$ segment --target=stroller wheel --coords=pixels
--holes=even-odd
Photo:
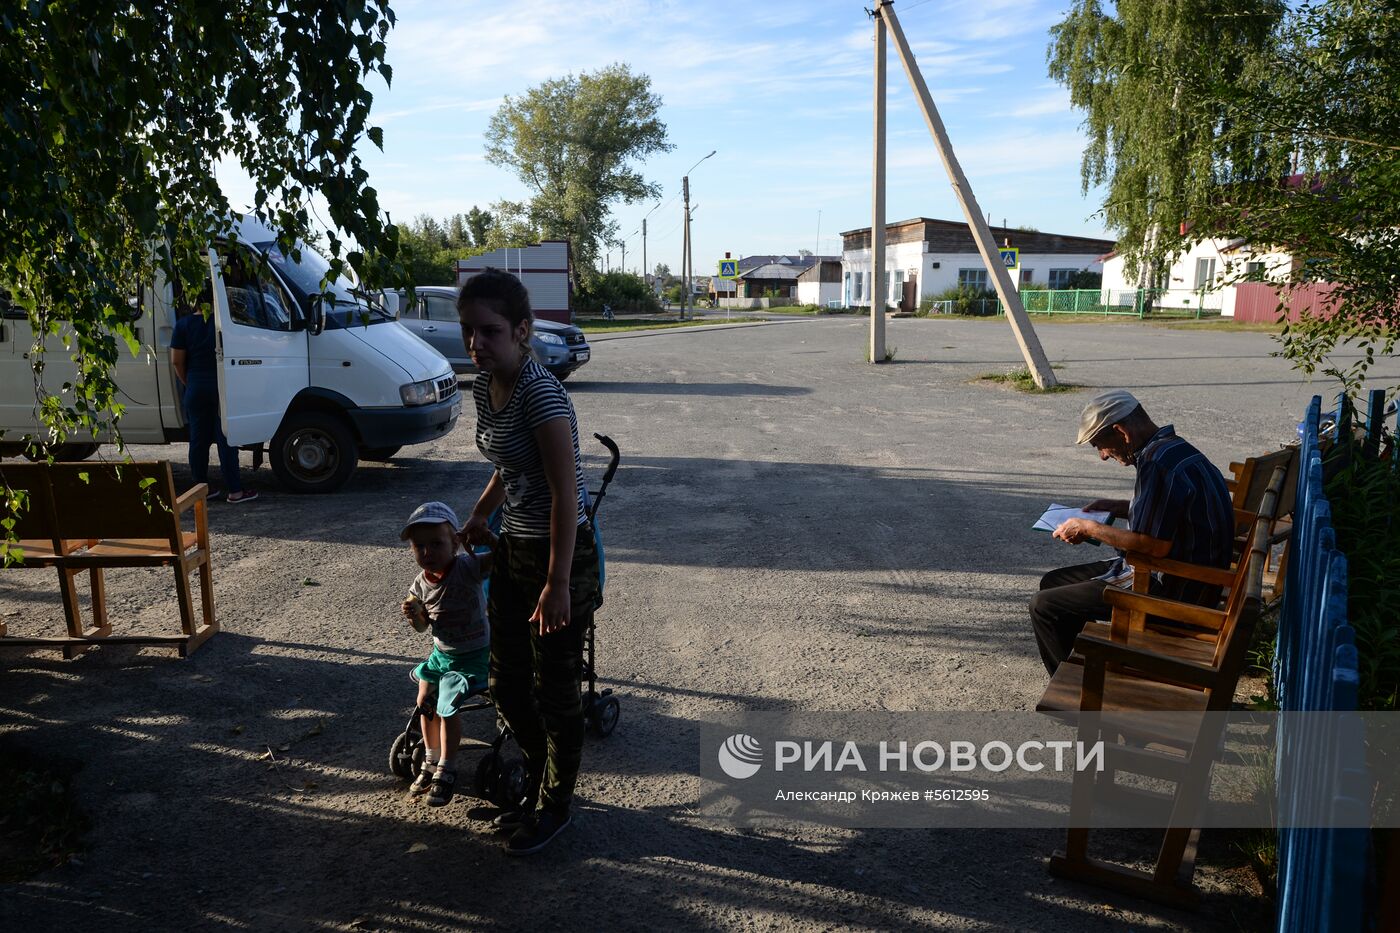
[[[495,750],[485,753],[478,762],[474,773],[473,786],[474,796],[489,801],[494,800],[501,773],[501,762],[499,754]]]
[[[389,758],[390,772],[401,779],[410,780],[418,773],[423,759],[423,747],[417,736],[404,732],[397,737],[391,747]]]
[[[616,727],[620,714],[620,703],[616,696],[602,696],[595,701],[588,717],[590,727],[596,736],[604,738],[610,735]]]
[[[525,796],[527,788],[527,773],[523,761],[519,759],[511,759],[502,763],[493,800],[497,805],[507,809],[518,806]]]

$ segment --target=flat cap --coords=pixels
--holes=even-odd
[[[1122,421],[1141,405],[1131,393],[1124,390],[1113,390],[1096,396],[1089,401],[1081,411],[1077,444],[1082,445],[1087,443],[1104,428]]]

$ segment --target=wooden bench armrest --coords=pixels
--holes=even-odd
[[[187,511],[198,501],[206,500],[208,492],[208,484],[200,483],[178,496],[175,502],[175,510],[178,515]]]
[[[1205,607],[1161,598],[1124,590],[1112,586],[1104,588],[1103,599],[1115,610],[1141,613],[1218,631],[1223,627],[1227,613]]]
[[[1199,582],[1210,583],[1224,587],[1232,587],[1236,581],[1236,572],[1228,569],[1213,568],[1170,559],[1153,557],[1143,552],[1128,551],[1124,555],[1125,561],[1134,567],[1134,571],[1159,571],[1172,576],[1180,577]]]
[[[1081,632],[1075,643],[1075,650],[1085,657],[1086,668],[1115,662],[1156,678],[1207,688],[1214,687],[1221,673],[1214,667],[1127,645],[1104,638],[1095,633]]]

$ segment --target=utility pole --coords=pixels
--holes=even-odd
[[[688,175],[683,178],[682,184],[683,188],[683,250],[682,263],[683,289],[681,298],[680,319],[684,320],[691,289],[691,274],[689,266],[690,246],[690,213]]]
[[[991,234],[989,221],[985,219],[956,157],[940,117],[889,0],[881,0],[875,10],[875,16],[888,27],[927,124],[985,265],[991,276],[997,293],[1007,311],[1007,316],[1028,368],[1037,386],[1043,389],[1056,387],[1058,382],[1023,306],[1020,296],[1000,258],[1000,251]],[[882,114],[877,106],[877,176],[881,173],[882,151]],[[877,94],[879,98],[880,66],[884,56],[877,51]],[[877,50],[883,33],[877,27]]]
[[[646,237],[647,233],[646,222],[646,218],[644,217],[641,224],[643,259],[642,268],[642,276],[644,284],[648,282],[648,277],[651,273],[647,264]]]
[[[871,243],[871,284],[869,360],[876,365],[886,360],[884,289],[886,232],[885,226],[886,112],[886,25],[882,13],[890,0],[880,0],[874,13],[875,21],[874,153]]]
[[[625,274],[626,270],[626,265],[625,261],[626,257],[626,241],[624,240],[621,244],[621,256],[620,271]]]

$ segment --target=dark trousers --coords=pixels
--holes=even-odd
[[[1107,571],[1112,561],[1105,560],[1053,570],[1043,576],[1038,593],[1031,599],[1029,608],[1032,627],[1043,663],[1051,676],[1072,651],[1074,642],[1083,627],[1091,620],[1110,620],[1112,609],[1104,602],[1103,593],[1106,583],[1093,578]]]
[[[591,524],[578,528],[570,579],[571,623],[545,636],[529,623],[548,576],[549,539],[502,535],[490,581],[488,613],[491,621],[490,689],[494,702],[520,746],[531,782],[531,797],[538,793],[540,806],[558,812],[567,811],[574,792],[582,755],[584,719],[580,688],[585,633],[592,624],[599,593],[599,561]]]
[[[226,490],[230,492],[241,492],[238,451],[228,444],[220,423],[218,388],[216,382],[192,379],[186,386],[183,396],[183,404],[189,431],[189,461],[194,483],[208,483],[210,444],[217,445],[220,464]]]

